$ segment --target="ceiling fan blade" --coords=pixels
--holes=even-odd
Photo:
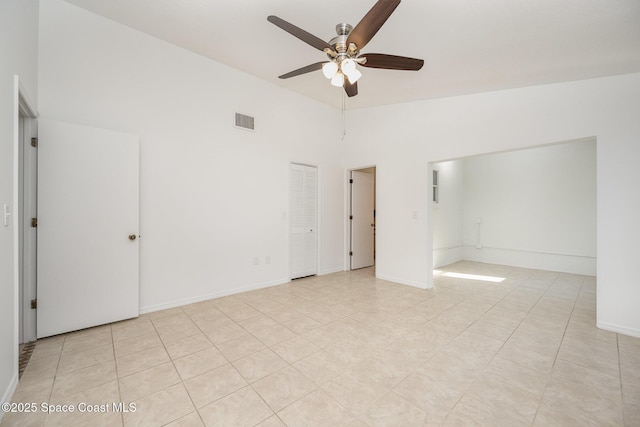
[[[357,82],[356,82],[352,84],[347,80],[349,79],[345,79],[344,85],[344,89],[349,98],[350,97],[357,96],[358,92]]]
[[[327,61],[323,62],[320,62],[312,64],[279,76],[280,79],[286,79],[307,73],[322,69],[322,67]]]
[[[333,47],[323,40],[292,24],[274,15],[269,15],[267,20],[277,26],[315,48],[319,50],[323,51],[328,48],[332,51]]]
[[[369,42],[382,26],[400,3],[400,0],[378,0],[377,2],[361,20],[350,33],[347,40],[347,47],[351,42],[356,45],[358,50],[362,49]]]
[[[416,71],[421,69],[424,63],[424,60],[420,59],[384,54],[363,54],[358,58],[362,57],[366,58],[366,62],[360,65],[364,67],[398,70],[409,70]]]

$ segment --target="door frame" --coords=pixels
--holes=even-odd
[[[26,219],[28,212],[24,212],[24,208],[20,203],[23,199],[36,197],[29,191],[36,191],[34,179],[37,173],[21,153],[23,149],[30,143],[32,137],[37,137],[37,120],[38,114],[31,99],[22,85],[19,76],[15,75],[14,80],[13,172],[13,202],[14,254],[14,289],[15,353],[17,358],[20,341],[27,342],[36,340],[36,311],[30,309],[30,300],[36,298],[36,282],[35,278],[36,264],[35,256],[22,256],[26,253],[35,253],[35,249],[28,238]]]
[[[345,198],[344,202],[345,212],[344,216],[345,220],[344,225],[344,271],[351,271],[351,259],[350,255],[351,247],[351,235],[352,235],[350,215],[351,215],[352,186],[350,185],[351,173],[353,171],[359,171],[372,168],[374,169],[374,210],[376,213],[376,224],[374,236],[374,254],[376,253],[377,241],[377,229],[378,225],[377,216],[377,179],[377,166],[374,164],[350,168],[345,170],[345,175],[344,179],[345,187]],[[373,268],[377,270],[377,259],[375,256]]]

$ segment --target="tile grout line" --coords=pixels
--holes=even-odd
[[[179,372],[175,364],[174,360],[169,353],[168,349],[166,347],[166,342],[162,339],[160,334],[155,323],[151,317],[149,320],[162,345],[176,373],[176,374],[180,380],[180,383],[184,389],[194,409],[203,425],[206,425],[200,413],[198,408],[195,403],[188,389],[185,384],[185,382]],[[156,393],[166,390],[171,387],[177,384],[174,384],[146,396],[150,396]],[[183,311],[182,307],[178,307],[181,313],[186,315],[190,321],[192,321],[190,316]],[[170,421],[166,424],[176,421],[182,417]],[[139,399],[145,398],[144,396]],[[171,317],[170,315],[166,317]],[[185,415],[186,416],[189,414]]]
[[[527,317],[525,315],[518,323],[518,324],[504,341],[500,347],[496,352],[486,366],[489,366],[506,343],[513,335],[517,330],[522,323],[522,320]],[[469,388],[478,380],[477,379],[467,386],[467,387],[445,416],[444,419],[448,417],[453,410],[466,394]],[[504,296],[494,304],[491,308],[495,307],[498,304],[522,286],[522,281],[521,283]],[[527,314],[530,313],[533,308],[538,303],[542,296],[540,295],[535,302],[527,312]],[[468,329],[479,320],[476,320],[464,330]],[[457,338],[462,332],[456,336]],[[490,309],[484,312],[489,312]],[[513,272],[513,269],[509,270]]]
[[[585,281],[585,277],[581,276],[582,278],[579,291],[574,299],[573,305],[565,326],[560,343],[556,352],[553,363],[551,369],[550,376],[541,395],[540,399],[540,403],[542,403],[542,401],[551,381],[552,381],[553,371],[556,365],[561,348],[564,341],[567,329],[568,329],[571,318],[575,309],[576,303]],[[532,425],[534,425],[539,412],[540,406],[539,404],[533,419]],[[559,277],[559,274],[545,293],[546,294],[551,287],[555,284]]]
[[[182,381],[183,386],[193,405],[199,418],[203,424],[203,425],[207,425],[204,420],[200,411],[203,408],[243,388],[241,388],[230,393],[204,405],[199,409],[193,400],[193,399],[189,390],[184,383],[185,382],[182,378],[175,365],[174,359],[169,355],[170,358],[178,374]],[[229,365],[233,367],[243,379],[249,385],[248,381],[244,378],[240,372],[239,373],[232,363],[226,356],[208,336],[201,328],[191,317],[188,313],[185,313],[190,320],[195,324],[198,329],[204,336],[212,345],[222,356],[226,360]],[[203,375],[214,370],[220,367],[215,368],[198,375]],[[236,322],[223,312],[219,310],[224,315],[231,320]]]
[[[624,409],[625,397],[625,393],[622,378],[622,366],[620,356],[620,352],[619,337],[616,332],[616,347],[618,359],[618,365],[619,377],[621,396],[621,405],[622,417],[623,425],[626,426],[626,419],[627,415],[625,413]]]
[[[111,323],[110,328],[110,332],[112,348],[113,357],[116,375],[116,382],[118,393],[119,402],[123,402],[122,393],[121,395],[120,379],[118,371],[118,366],[116,358],[115,349],[115,340],[113,334],[113,328]],[[120,412],[120,419],[123,426],[124,426],[124,414]]]

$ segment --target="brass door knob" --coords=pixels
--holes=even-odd
[[[134,241],[136,239],[136,235],[135,234],[131,234],[127,237],[129,237],[129,240]]]

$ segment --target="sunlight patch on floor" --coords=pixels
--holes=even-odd
[[[446,272],[441,274],[444,276],[449,277],[466,279],[484,281],[494,282],[498,283],[506,280],[503,277],[489,276],[470,274],[450,272]]]

